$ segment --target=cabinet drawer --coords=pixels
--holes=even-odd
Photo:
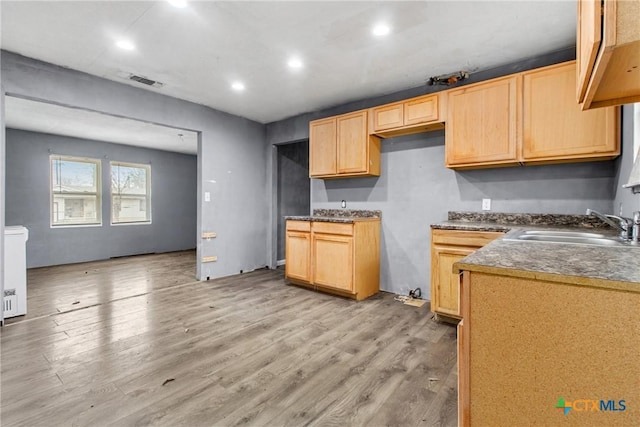
[[[353,224],[349,223],[342,223],[320,222],[313,222],[313,229],[314,233],[320,233],[333,234],[353,236]]]
[[[446,230],[432,229],[432,242],[435,244],[455,245],[469,247],[482,247],[497,238],[505,234],[504,232],[484,232],[472,231],[450,230]]]
[[[286,223],[286,230],[289,231],[297,231],[310,232],[311,226],[311,222],[309,221],[305,221],[287,220]]]

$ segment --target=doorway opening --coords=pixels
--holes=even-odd
[[[284,216],[310,215],[310,189],[309,166],[309,144],[307,140],[277,145],[277,253],[277,266],[285,265],[285,237],[286,227]]]

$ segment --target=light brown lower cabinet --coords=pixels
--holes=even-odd
[[[518,277],[518,270],[505,270],[504,274],[467,271],[463,272],[463,319],[459,325],[458,352],[459,426],[637,426],[640,418],[640,365],[638,358],[640,347],[640,292],[616,287],[616,281],[602,280],[576,285],[574,278],[559,276],[552,281],[537,279],[530,274]]]
[[[459,275],[453,272],[453,264],[495,239],[503,235],[503,232],[486,232],[432,229],[431,240],[431,310],[435,313],[454,318],[461,318],[460,290],[461,284]]]
[[[293,283],[360,300],[364,299],[379,292],[380,265],[379,261],[380,245],[380,219],[358,219],[351,223],[339,223],[319,221],[287,221],[285,277]]]
[[[286,228],[285,250],[287,255],[287,261],[285,265],[285,275],[296,280],[306,281],[310,281],[311,277],[311,233],[310,222],[306,221],[287,221]]]

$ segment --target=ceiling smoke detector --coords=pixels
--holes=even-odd
[[[129,74],[126,78],[133,81],[149,86],[160,88],[164,86],[164,83],[159,82],[145,77],[133,74]]]

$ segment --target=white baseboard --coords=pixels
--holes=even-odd
[[[284,259],[280,260],[277,260],[277,261],[276,265],[278,266],[282,266],[286,264],[286,260]]]

